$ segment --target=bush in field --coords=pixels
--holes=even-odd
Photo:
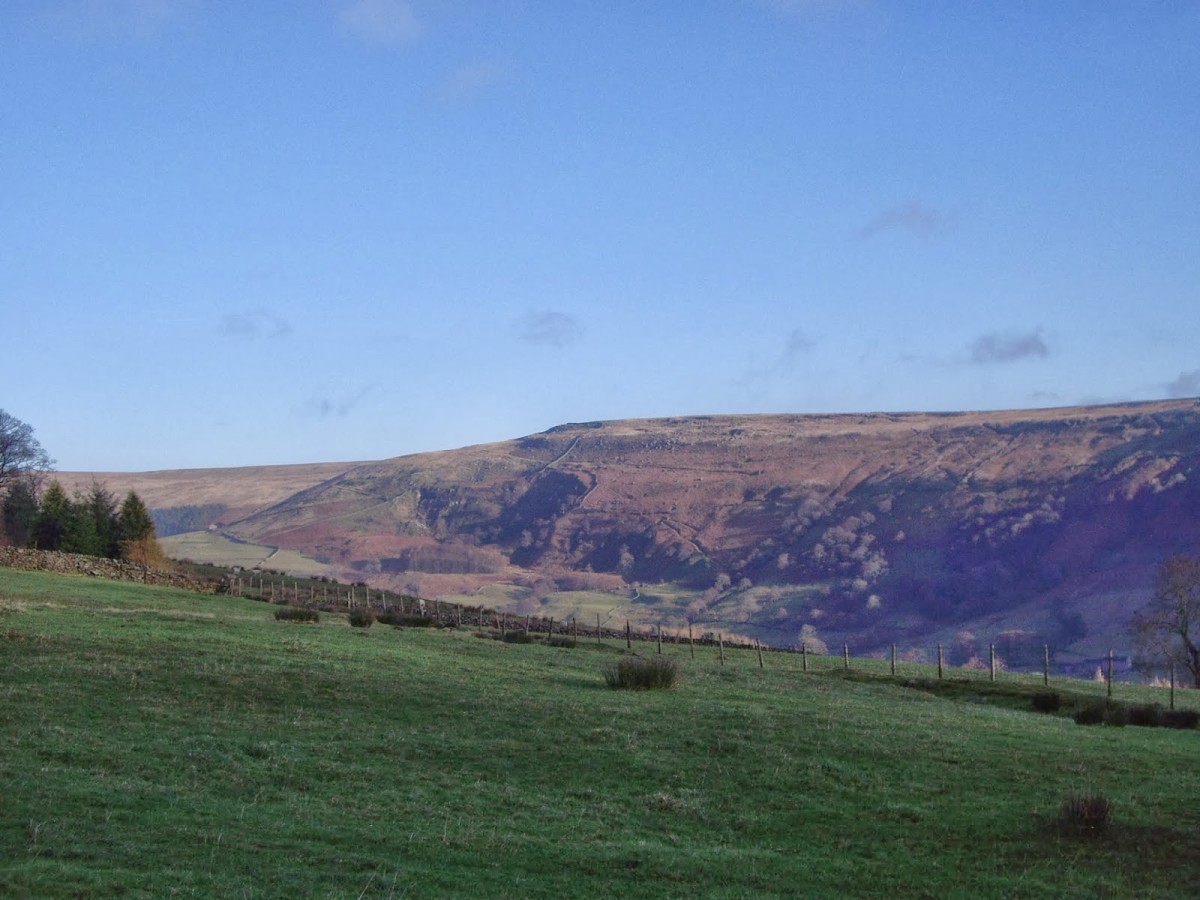
[[[1105,705],[1101,702],[1092,702],[1076,707],[1072,716],[1076,724],[1081,725],[1094,725],[1103,723],[1105,720]]]
[[[1129,711],[1124,705],[1118,704],[1110,704],[1105,707],[1104,711],[1103,720],[1105,725],[1116,727],[1123,727],[1129,724]]]
[[[275,610],[274,614],[275,620],[308,623],[314,623],[319,622],[319,614],[317,610],[291,606],[284,606]]]
[[[1159,727],[1162,723],[1162,708],[1155,704],[1138,704],[1128,708],[1128,724],[1133,726],[1150,727]]]
[[[389,611],[376,614],[376,621],[396,627],[431,627],[435,620],[431,617],[404,613],[397,611]]]
[[[1061,831],[1081,835],[1089,835],[1101,832],[1110,824],[1112,816],[1112,804],[1101,792],[1094,792],[1071,794],[1062,801],[1057,823]]]
[[[549,635],[546,642],[548,646],[564,648],[575,648],[577,645],[577,640],[573,637],[569,635],[563,635]]]
[[[1031,695],[1031,704],[1034,711],[1045,713],[1054,713],[1058,711],[1062,704],[1062,699],[1060,693],[1053,691],[1038,691]]]
[[[533,643],[533,638],[528,632],[521,630],[511,630],[504,632],[501,638],[504,643],[515,644],[528,644]]]
[[[1163,710],[1160,715],[1162,727],[1181,729],[1194,729],[1200,726],[1200,712],[1193,710]]]
[[[356,607],[349,612],[348,619],[349,623],[352,627],[369,629],[376,619],[374,612],[368,607]]]
[[[671,657],[657,656],[647,657],[631,656],[623,658],[604,672],[605,681],[608,686],[615,689],[645,690],[654,689],[668,689],[677,685],[679,678],[679,666]]]

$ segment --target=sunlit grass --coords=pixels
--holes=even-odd
[[[470,631],[349,627],[341,615],[305,627],[273,620],[271,605],[146,587],[0,570],[1,780],[5,788],[0,829],[0,894],[8,896],[707,896],[1187,896],[1200,874],[1200,814],[1187,778],[1200,750],[1200,731],[1075,726],[1069,716],[1032,713],[1029,697],[1042,679],[1007,675],[993,686],[985,673],[936,673],[909,663],[892,680],[887,662],[810,656],[807,674],[798,655],[729,651],[722,666],[715,648],[663,647],[682,673],[674,691],[610,691],[603,672],[625,653],[623,641],[568,649],[479,639]],[[1111,801],[1111,823],[1086,843],[1056,827],[1064,797],[1096,793]],[[1105,686],[1053,679],[1054,689],[1101,697]],[[1166,693],[1118,686],[1133,702]]]

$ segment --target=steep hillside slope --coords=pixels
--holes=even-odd
[[[229,526],[237,537],[300,550],[375,582],[431,594],[469,590],[498,580],[526,584],[539,596],[557,590],[670,583],[683,590],[690,601],[673,609],[675,620],[721,625],[791,644],[804,623],[830,638],[852,635],[860,647],[921,638],[958,626],[1027,632],[1025,644],[1046,640],[1065,648],[1086,636],[1123,639],[1130,607],[1144,597],[1158,562],[1169,553],[1200,549],[1199,407],[1194,400],[1024,412],[816,416],[716,416],[564,425],[520,440],[359,465]]]

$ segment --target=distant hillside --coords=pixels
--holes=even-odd
[[[795,644],[803,627],[812,639],[852,640],[859,649],[953,641],[957,632],[973,631],[979,640],[1001,637],[1009,657],[1018,662],[1048,641],[1063,656],[1128,646],[1127,617],[1148,595],[1156,565],[1171,552],[1200,552],[1200,404],[1191,400],[1017,412],[930,414],[711,416],[570,424],[518,440],[329,469],[307,473],[308,485],[223,525],[233,537],[295,550],[338,567],[348,576],[427,595],[469,594],[497,581],[522,587],[512,598],[527,611],[560,602],[564,592],[608,592],[623,617],[742,632],[778,644]],[[179,497],[236,507],[222,492],[220,470],[209,470],[207,491]],[[187,481],[189,473],[154,473],[163,480]],[[959,652],[969,653],[970,638],[959,637]]]

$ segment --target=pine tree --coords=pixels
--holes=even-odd
[[[85,499],[88,514],[93,524],[95,535],[95,547],[96,555],[117,559],[120,555],[120,524],[115,500],[103,485],[94,482]]]
[[[62,486],[57,480],[53,480],[47,488],[43,496],[34,525],[33,544],[36,548],[43,550],[60,550],[67,533],[71,511],[71,502]]]
[[[153,521],[145,504],[135,492],[130,491],[122,503],[118,512],[119,530],[121,542],[121,557],[125,560],[159,568],[166,568],[167,561],[158,544]]]
[[[156,537],[154,523],[145,504],[134,491],[130,491],[120,506],[118,516],[120,539],[124,541],[139,541],[148,537],[152,538]]]

